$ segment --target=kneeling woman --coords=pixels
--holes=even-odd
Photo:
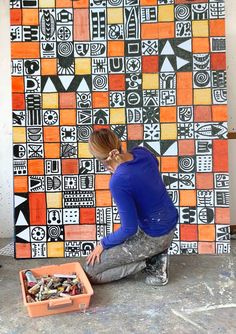
[[[121,148],[121,142],[114,132],[106,128],[93,131],[89,139],[89,149],[92,155],[103,163],[106,168],[111,172],[111,177],[109,185],[112,196],[117,207],[121,222],[120,228],[114,232],[101,239],[99,243],[89,255],[83,267],[91,283],[97,284],[110,282],[141,271],[146,273],[145,283],[152,285],[164,285],[168,283],[169,263],[168,249],[172,242],[179,216],[177,210],[168,194],[159,172],[159,164],[154,154],[145,147],[137,146],[133,147],[129,152],[123,152]]]

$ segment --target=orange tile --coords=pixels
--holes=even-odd
[[[196,206],[196,191],[194,190],[179,190],[180,196],[180,206]]]
[[[179,140],[178,142],[179,154],[180,156],[189,155],[194,155],[195,153],[195,141],[193,140]]]
[[[39,19],[38,21],[39,13],[38,9],[29,8],[31,9],[26,8],[28,9],[22,9],[22,25],[33,25],[38,26],[39,24]]]
[[[142,140],[143,138],[143,124],[128,124],[127,127],[128,140]]]
[[[113,225],[113,230],[114,232],[120,228],[121,226],[121,224],[116,223],[114,224]]]
[[[27,176],[14,176],[14,192],[17,193],[21,193],[28,192],[28,181]]]
[[[95,224],[96,222],[96,209],[94,208],[80,208],[80,224]]]
[[[21,13],[21,9],[12,8],[10,11],[10,21],[12,26],[15,25],[21,25],[22,23]]]
[[[44,127],[43,134],[44,132],[44,142],[50,142],[48,143],[55,142],[60,142],[60,132],[59,127],[55,126],[47,126],[49,127]]]
[[[228,143],[227,139],[217,140],[219,139],[211,141],[213,142],[213,172],[228,172]]]
[[[163,23],[158,23],[159,27],[159,34],[158,38],[160,39],[164,38],[165,39],[170,38],[174,38],[175,36],[175,26],[174,22],[161,22]]]
[[[107,53],[108,57],[119,56],[124,56],[124,52],[125,48],[124,45],[124,41],[108,41],[108,49]]]
[[[203,37],[205,38],[192,38],[192,47],[193,53],[206,53],[210,52],[210,42],[208,37]]]
[[[44,75],[57,75],[57,59],[52,59],[42,58],[41,61],[41,74]]]
[[[95,189],[109,189],[109,182],[111,178],[111,175],[101,175],[97,174],[96,176],[95,174]]]
[[[13,75],[12,80],[12,92],[15,93],[24,93],[24,80],[22,76],[16,76],[14,77]]]
[[[96,240],[96,225],[81,225],[77,224],[79,225],[65,225],[64,227],[65,237],[65,241],[72,240]]]
[[[176,122],[176,107],[160,107],[160,120],[161,124],[163,122]]]
[[[141,38],[144,39],[155,39],[159,37],[159,27],[158,23],[151,23],[147,24],[141,24]]]
[[[39,42],[12,42],[11,45],[11,55],[12,59],[16,59],[21,58],[25,59],[36,58],[40,58],[40,53]]]
[[[196,241],[198,239],[197,230],[197,225],[193,224],[192,225],[186,224],[180,224],[180,240],[185,241]]]
[[[213,105],[212,108],[212,121],[218,122],[227,121],[228,119],[228,113],[227,106],[225,105]]]
[[[73,8],[88,8],[89,6],[89,0],[81,0],[77,1],[73,1]],[[62,0],[61,0],[62,2],[64,1]],[[63,7],[64,9],[64,4]]]
[[[211,53],[211,70],[225,70],[226,68],[226,53]]]
[[[72,109],[76,108],[76,93],[74,92],[62,92],[64,93],[59,93],[59,98],[60,108],[63,109],[72,108]]]
[[[123,74],[109,74],[109,90],[113,91],[124,91],[125,89],[125,75]]]
[[[62,173],[63,175],[68,174],[78,174],[79,172],[79,163],[78,159],[61,159],[62,169]]]
[[[46,225],[46,194],[44,193],[29,193],[29,203],[30,221],[30,225]]]
[[[215,208],[215,223],[218,224],[222,224],[229,225],[230,223],[230,208]],[[232,218],[233,220],[233,217]],[[233,221],[232,222],[233,224]]]
[[[28,160],[28,175],[44,175],[44,160],[42,159],[31,159],[33,160]]]
[[[198,253],[201,254],[215,254],[216,250],[215,249],[215,242],[198,242]]]
[[[178,158],[176,157],[161,157],[161,172],[178,172]]]
[[[211,121],[211,106],[194,106],[194,121],[197,122],[206,122]]]
[[[140,5],[142,6],[146,6],[157,5],[158,4],[158,0],[140,0]]]
[[[54,143],[45,143],[44,146],[44,150],[45,154],[44,152],[45,158],[51,159],[49,158],[60,158],[60,144]]]
[[[93,92],[92,95],[92,102],[93,108],[108,107],[109,107],[109,93],[107,92]]]
[[[83,8],[85,9],[75,9],[74,12],[74,41],[88,41],[90,40],[90,36],[89,31],[90,33],[89,18],[89,9]]]
[[[17,93],[13,93],[12,96],[12,109],[15,110],[24,110],[25,108],[25,99],[24,94]]]
[[[209,20],[210,30],[210,36],[225,36],[225,20],[223,19],[216,19],[214,20]]]
[[[109,190],[96,190],[95,199],[96,197],[96,206],[110,206],[112,205],[112,201],[111,194]]]
[[[31,244],[29,243],[15,243],[15,252],[16,258],[20,259],[21,258],[31,258]]]
[[[56,0],[56,3],[55,4],[57,8],[68,8],[72,7],[72,3],[75,1],[67,0]],[[81,2],[80,0],[76,2]]]
[[[196,188],[199,189],[213,189],[214,186],[213,181],[213,174],[211,173],[196,173]]]
[[[159,57],[157,56],[142,56],[142,72],[145,73],[157,73],[159,70]]]
[[[61,109],[60,112],[60,125],[76,125],[76,110],[74,109]]]
[[[215,226],[214,224],[210,225],[203,225],[199,224],[198,227],[198,231],[199,241],[214,241],[215,239]]]

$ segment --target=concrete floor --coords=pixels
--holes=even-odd
[[[125,333],[130,334],[170,334],[229,333],[236,333],[236,295],[235,291],[236,261],[236,241],[232,241],[232,251],[230,255],[217,256],[213,255],[206,255],[196,256],[192,255],[170,256],[170,276],[169,283],[162,287],[147,287],[143,281],[145,274],[140,273],[122,279],[118,281],[101,285],[93,285],[94,293],[91,299],[90,308],[83,312],[75,312],[36,318],[30,318],[23,304],[18,273],[19,270],[52,264],[56,264],[75,261],[74,259],[16,260],[11,257],[0,257],[0,262],[3,266],[0,270],[0,334],[26,334],[43,333],[48,334],[55,333],[98,334],[102,333],[115,334]],[[12,240],[2,239],[0,243],[0,248]],[[85,262],[84,257],[79,262]]]

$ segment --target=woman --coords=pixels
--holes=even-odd
[[[168,283],[168,270],[169,266],[168,249],[172,242],[178,219],[178,212],[168,194],[158,169],[159,164],[154,154],[144,147],[138,146],[133,147],[130,152],[123,152],[119,138],[110,130],[106,128],[93,131],[88,142],[90,153],[96,158],[101,161],[108,170],[112,173],[109,184],[111,193],[118,210],[121,222],[120,228],[116,231],[104,237],[87,258],[83,267],[91,283],[97,284],[102,283],[109,282],[120,279],[128,275],[141,271],[146,273],[145,283],[151,285],[164,285]]]

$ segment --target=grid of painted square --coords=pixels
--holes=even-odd
[[[108,127],[118,135],[125,151],[137,145],[146,146],[159,160],[161,174],[170,195],[180,214],[180,219],[169,253],[174,254],[220,254],[230,252],[229,229],[229,187],[228,164],[225,34],[225,14],[224,1],[218,0],[73,0],[11,0],[12,93],[13,97],[13,134],[15,213],[15,258],[72,257],[87,256],[102,237],[119,229],[121,223],[118,210],[109,190],[110,173],[88,151],[88,138],[94,129]]]

